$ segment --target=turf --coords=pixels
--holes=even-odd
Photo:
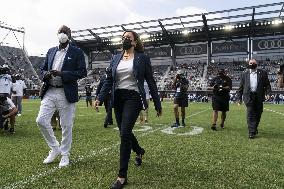
[[[166,134],[160,131],[170,126],[173,122],[172,102],[166,101],[163,105],[163,115],[160,119],[156,117],[152,104],[150,108],[150,130],[135,132],[141,145],[146,151],[142,166],[137,168],[134,164],[134,154],[132,154],[129,165],[129,184],[124,188],[135,189],[141,189],[202,188],[284,188],[284,114],[284,105],[264,105],[265,108],[276,111],[282,114],[264,110],[259,130],[259,136],[253,140],[248,140],[245,106],[230,105],[230,109],[224,131],[218,126],[218,132],[210,131],[211,114],[212,112],[210,103],[191,103],[187,111],[187,127],[175,129],[172,135]],[[49,165],[43,165],[42,162],[49,150],[43,139],[35,122],[40,103],[38,100],[23,100],[23,115],[17,118],[16,132],[13,136],[0,131],[1,150],[0,173],[0,188],[108,188],[116,177],[119,157],[119,138],[118,131],[114,129],[115,125],[106,129],[102,127],[105,114],[102,107],[99,113],[93,109],[87,108],[84,101],[80,101],[77,105],[75,124],[73,131],[73,140],[71,156],[71,166],[61,169],[57,168],[60,159]],[[191,126],[200,127],[204,129],[200,135],[184,136],[177,135],[193,131]],[[60,141],[60,132],[56,130],[56,135]],[[137,124],[134,129],[142,129],[141,125]]]

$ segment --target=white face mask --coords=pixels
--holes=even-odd
[[[62,44],[67,42],[68,38],[68,36],[64,33],[59,33],[58,36],[59,43],[61,43]]]

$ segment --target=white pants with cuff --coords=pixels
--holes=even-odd
[[[66,98],[63,88],[50,88],[47,92],[42,100],[39,112],[36,121],[46,142],[51,150],[56,150],[60,149],[61,155],[65,155],[69,156],[70,154],[69,152],[71,148],[72,138],[72,132],[73,124],[75,113],[75,103],[69,103]],[[60,121],[62,129],[62,140],[60,145],[55,136],[51,124],[51,119],[53,115],[56,110],[59,110]]]

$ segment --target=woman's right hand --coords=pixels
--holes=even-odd
[[[100,101],[99,100],[95,100],[94,104],[93,102],[93,107],[98,111],[99,110],[98,107],[100,103]]]

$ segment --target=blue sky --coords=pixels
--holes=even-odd
[[[10,0],[1,2],[0,21],[16,26],[23,26],[26,32],[25,39],[25,46],[30,55],[36,55],[45,54],[50,47],[57,45],[57,38],[56,33],[58,28],[63,24],[67,25],[74,30],[98,27],[132,22],[153,19],[192,14],[249,6],[269,3],[280,2],[279,0],[271,1],[273,0],[197,0],[195,1],[187,0],[114,0]],[[17,43],[12,34],[9,34],[4,44],[11,45]],[[0,30],[0,43],[8,31]],[[18,40],[22,40],[22,36],[18,36]]]

